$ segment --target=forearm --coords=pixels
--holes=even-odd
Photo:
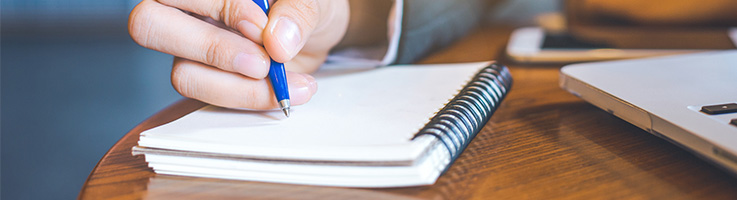
[[[387,26],[389,13],[394,2],[393,0],[349,0],[350,10],[350,19],[347,31],[341,42],[334,48],[339,49],[343,47],[354,46],[358,46],[375,45],[375,44],[387,41]]]
[[[401,64],[412,63],[437,50],[445,47],[459,38],[463,37],[471,30],[477,26],[490,2],[494,2],[497,0],[468,0],[458,1],[436,0],[404,0],[403,16],[402,21],[402,30],[397,53],[397,57],[394,63]]]
[[[438,49],[445,47],[457,39],[462,37],[475,27],[490,4],[499,0],[470,0],[458,1],[436,0],[349,0],[351,10],[350,21],[346,35],[340,43],[334,50],[350,49],[348,47],[383,47],[388,49],[383,59],[371,57],[373,59],[379,59],[384,64],[411,63]],[[390,35],[390,27],[395,28]],[[392,13],[397,16],[391,17]]]

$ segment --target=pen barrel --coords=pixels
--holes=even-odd
[[[282,100],[286,100],[290,98],[289,96],[286,75],[284,64],[275,61],[271,59],[270,69],[268,75],[278,103],[282,101]],[[253,0],[253,2],[257,4],[263,11],[268,16],[269,8],[268,0]]]
[[[253,0],[253,2],[257,4],[263,11],[266,14],[268,14],[269,8],[268,0]]]
[[[287,85],[287,81],[285,69],[283,64],[275,61],[272,58],[268,76],[270,80],[274,90],[275,95],[278,102],[285,99],[289,99],[289,95]]]

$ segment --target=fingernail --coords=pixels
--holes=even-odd
[[[265,29],[266,26],[268,22],[268,18],[266,14],[264,13],[260,13],[252,17],[253,23],[262,30]]]
[[[258,44],[262,43],[261,38],[261,34],[263,31],[263,27],[260,27],[255,24],[250,22],[251,21],[243,20],[236,25],[236,27],[240,33],[241,33],[248,38],[255,40],[257,40],[253,42],[260,43]]]
[[[317,91],[317,83],[313,76],[312,76],[308,74],[302,74],[307,80],[309,83],[308,88],[309,86],[310,92],[314,95]]]
[[[273,31],[272,29],[272,34],[275,35],[278,42],[284,51],[292,57],[296,55],[296,51],[301,42],[301,39],[299,27],[293,21],[286,17],[280,17],[276,23]]]
[[[235,58],[233,62],[234,66],[234,71],[250,77],[260,79],[266,77],[268,73],[269,67],[268,68],[269,61],[264,58],[263,56],[256,54],[239,53]]]
[[[316,90],[316,83],[314,79],[310,75],[293,72],[287,72],[287,77],[290,96],[290,102],[294,105],[300,105],[305,103],[309,101]]]

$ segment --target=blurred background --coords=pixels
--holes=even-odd
[[[135,44],[127,34],[127,14],[141,0],[2,0],[0,7],[0,68],[0,112],[0,155],[0,199],[75,199],[85,180],[98,161],[115,142],[136,125],[161,109],[181,98],[171,86],[169,80],[172,56],[146,49]],[[489,13],[489,22],[520,25],[530,24],[538,13],[558,10],[558,1],[515,0],[502,2],[495,11]]]
[[[134,43],[127,34],[127,15],[137,2],[124,0],[2,0],[0,53],[1,69],[1,148],[1,199],[75,199],[87,177],[98,161],[111,146],[129,130],[152,114],[181,98],[170,85],[169,78],[172,56],[143,48]]]

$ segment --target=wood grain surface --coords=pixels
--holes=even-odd
[[[438,63],[498,60],[510,67],[514,82],[512,90],[491,119],[450,169],[431,186],[403,188],[374,189],[324,187],[157,175],[148,168],[142,156],[131,156],[131,149],[136,143],[140,132],[171,121],[206,104],[197,101],[186,99],[173,104],[135,127],[110,149],[91,173],[79,194],[80,199],[324,199],[592,199],[737,199],[737,179],[682,149],[650,134],[591,105],[559,88],[558,77],[559,65],[517,65],[504,59],[503,50],[512,28],[482,28],[448,48],[430,56],[420,63]]]

